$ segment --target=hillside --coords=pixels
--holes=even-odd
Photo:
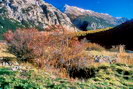
[[[4,39],[3,38],[3,34],[9,30],[15,30],[21,28],[28,28],[33,27],[40,28],[38,27],[37,27],[25,21],[26,22],[22,23],[16,20],[9,18],[3,17],[5,16],[0,16],[0,40]]]
[[[113,27],[118,25],[128,20],[127,18],[121,17],[114,17],[108,14],[104,13],[100,13],[90,10],[86,10],[78,7],[66,5],[65,8],[66,6],[65,12],[70,18],[74,25],[81,29],[82,30],[93,30],[102,28]]]
[[[101,31],[94,33],[96,32],[92,33],[89,33],[83,36],[80,36],[79,39],[86,38],[92,42],[94,42],[102,45],[103,46],[107,47],[108,48],[112,47],[114,45],[118,45],[122,44],[120,45],[125,45],[127,49],[133,50],[132,44],[133,45],[132,39],[133,29],[132,31],[133,27],[133,20],[129,20],[131,21],[128,21],[116,27],[109,29],[110,30]]]

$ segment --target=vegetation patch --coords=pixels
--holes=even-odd
[[[133,86],[132,81],[133,83],[133,70],[133,66],[128,66],[124,64],[114,64],[112,65],[102,65],[94,69],[95,73],[96,73],[95,76],[90,78],[86,80],[82,80],[82,83],[80,80],[74,81],[68,79],[58,78],[52,78],[50,74],[42,70],[40,71],[31,70],[23,71],[14,71],[10,68],[0,68],[0,87],[4,89],[13,89],[11,88],[18,89],[31,89],[29,88],[38,89],[63,89],[61,88],[66,89],[70,88],[79,89],[86,89],[88,88],[93,89],[98,88],[103,89],[107,88],[108,89],[112,89],[116,88],[119,89],[123,88],[124,89],[126,88],[131,89]],[[125,66],[130,69],[126,72],[128,72],[128,78],[125,78],[125,73],[122,74],[118,72],[118,67],[124,68]]]
[[[24,63],[28,63],[33,64],[27,67],[24,65],[22,65],[26,68],[22,69],[20,65],[18,65],[19,69],[14,69],[14,67],[10,67],[7,69],[1,70],[4,71],[13,72],[13,74],[6,74],[5,72],[5,75],[0,75],[1,81],[1,87],[7,89],[13,88],[16,89],[31,89],[29,88],[38,89],[44,89],[42,88],[51,89],[66,89],[70,88],[79,89],[86,89],[91,88],[91,89],[95,88],[106,89],[104,88],[111,89],[132,88],[133,86],[132,81],[133,83],[133,66],[128,64],[128,61],[123,64],[121,57],[125,56],[124,51],[120,53],[115,53],[107,51],[101,46],[93,43],[89,43],[85,40],[79,41],[77,37],[75,37],[68,35],[67,30],[61,26],[55,26],[53,27],[49,27],[46,32],[41,32],[36,29],[20,29],[13,32],[14,31],[9,31],[4,35],[8,45],[8,51],[16,56],[18,60],[17,62]],[[115,62],[111,62],[109,61],[114,60],[113,57],[116,57]],[[127,61],[126,57],[122,57],[125,58]],[[107,58],[108,62],[106,60]]]

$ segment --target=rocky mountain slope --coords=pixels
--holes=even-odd
[[[31,26],[32,25],[26,24],[22,24],[21,22],[15,21],[17,20],[7,18],[0,16],[0,40],[4,39],[3,38],[3,34],[9,30],[16,30],[18,28],[23,28],[27,27],[27,28]]]
[[[70,20],[67,16],[67,15],[63,13],[59,10],[50,4],[42,0],[0,0],[0,16],[6,18],[10,19],[14,19],[15,20],[23,25],[27,24],[31,24],[30,25],[29,27],[36,26],[40,28],[40,29],[44,29],[45,28],[49,25],[65,25],[69,27],[71,27],[71,23],[72,24]]]
[[[95,12],[91,10],[87,10],[73,6],[66,5],[65,7],[66,9],[65,8],[65,13],[69,16],[72,22],[79,28],[83,30],[89,30],[103,28],[109,27],[113,27],[118,25],[128,20],[127,18],[119,17],[114,17],[108,14]]]

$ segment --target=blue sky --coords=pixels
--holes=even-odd
[[[82,8],[92,10],[97,12],[106,13],[107,13],[116,17],[126,17],[130,19],[131,18],[133,18],[133,0],[45,0],[45,1],[50,3],[54,5],[56,7],[60,9],[63,9],[64,5],[67,4],[72,6],[76,6]]]

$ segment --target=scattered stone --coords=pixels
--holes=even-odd
[[[117,58],[112,56],[102,56],[104,55],[99,56],[95,55],[97,56],[93,56],[95,62],[104,63],[110,63],[110,64],[114,62],[116,62]]]

